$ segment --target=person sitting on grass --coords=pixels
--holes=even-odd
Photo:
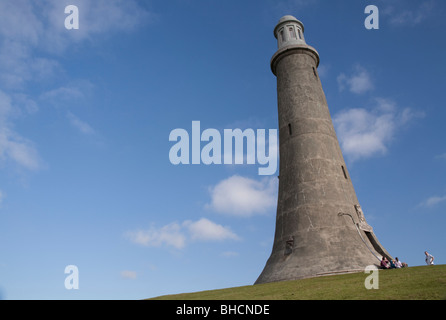
[[[381,262],[381,267],[384,269],[388,269],[390,268],[390,264],[386,257],[383,256]]]
[[[395,262],[396,261],[392,259],[390,262],[390,268],[395,269],[393,268],[397,268]]]
[[[395,260],[395,267],[398,268],[403,268],[408,266],[407,263],[399,261],[398,257],[396,257]]]

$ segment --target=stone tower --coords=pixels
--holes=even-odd
[[[367,265],[379,265],[382,256],[391,257],[378,241],[371,226],[366,222],[351,181],[337,138],[317,70],[319,62],[319,54],[314,48],[306,44],[304,37],[304,25],[294,17],[288,15],[281,18],[273,33],[278,41],[278,49],[271,59],[271,70],[277,78],[280,162],[279,188],[275,236],[271,255],[255,284],[261,283],[295,279],[342,273],[363,271]]]

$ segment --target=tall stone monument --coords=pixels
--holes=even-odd
[[[278,41],[278,49],[271,59],[271,70],[277,78],[277,92],[278,100],[280,163],[279,188],[275,236],[271,255],[255,284],[312,277],[333,274],[363,271],[367,265],[379,265],[382,256],[391,257],[377,239],[372,228],[366,221],[353,187],[335,132],[327,103],[318,74],[319,54],[314,48],[306,44],[303,24],[293,16],[288,15],[281,18],[273,33]]]

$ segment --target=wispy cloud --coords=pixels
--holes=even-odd
[[[260,214],[268,212],[276,205],[277,199],[277,187],[278,183],[276,177],[270,177],[264,178],[259,181],[235,175],[227,179],[223,180],[209,189],[211,197],[211,203],[206,206],[218,212],[238,216],[242,216],[246,217],[256,214]]]
[[[38,170],[41,164],[37,151],[32,142],[24,138],[13,130],[13,127],[11,123],[11,118],[20,111],[15,107],[14,107],[10,96],[1,91],[0,92],[0,161],[5,162],[11,161],[20,167],[30,170]]]
[[[434,157],[437,159],[441,159],[446,160],[446,153],[441,154]]]
[[[137,273],[134,271],[126,270],[124,270],[120,272],[121,277],[125,279],[136,279],[137,277]]]
[[[359,65],[356,65],[354,68],[353,73],[349,75],[342,73],[337,77],[338,86],[340,91],[342,91],[347,88],[351,92],[357,94],[361,94],[371,90],[374,88],[369,72],[366,69]]]
[[[6,39],[13,39],[32,46],[39,46],[43,49],[53,52],[62,52],[75,41],[93,40],[94,36],[121,32],[132,31],[140,25],[154,20],[154,15],[142,8],[138,2],[134,0],[49,0],[38,2],[30,0],[18,0],[14,1],[2,1],[0,5],[0,15],[1,19],[0,26],[0,32]],[[79,10],[79,29],[68,31],[65,27],[64,21],[67,16],[64,8],[69,5],[76,5]]]
[[[396,103],[390,100],[377,98],[375,107],[370,110],[363,108],[355,108],[342,111],[333,116],[333,121],[341,147],[345,156],[352,161],[377,155],[382,155],[386,153],[390,144],[399,130],[412,119],[425,116],[420,112],[415,112],[409,108],[401,110],[397,107]]]
[[[0,81],[9,88],[22,88],[27,82],[44,79],[52,75],[62,67],[57,60],[59,55],[63,54],[68,47],[95,40],[99,36],[109,36],[117,32],[128,32],[143,24],[153,20],[151,13],[144,9],[134,0],[50,0],[38,2],[30,0],[0,1]],[[66,30],[64,23],[66,16],[64,9],[68,5],[76,5],[79,9],[80,26],[78,30]],[[40,55],[36,54],[37,48]]]
[[[77,129],[77,130],[83,134],[89,135],[95,133],[94,129],[87,123],[81,120],[76,116],[70,112],[67,113],[67,118],[68,118],[72,126]]]
[[[16,1],[0,1],[0,35],[2,36],[0,42],[0,67],[1,75],[0,79],[5,87],[10,88],[22,88],[25,83],[35,78],[41,78],[40,72],[49,72],[58,63],[47,58],[34,56],[33,49],[38,46],[45,31],[44,25],[35,12],[33,2],[25,0],[20,0]],[[42,67],[44,63],[46,67]]]
[[[429,19],[429,18],[435,11],[436,1],[432,0],[428,1],[423,1],[416,5],[407,5],[406,1],[388,2],[382,11],[383,15],[387,17],[391,25],[396,26],[415,26]]]
[[[136,27],[148,22],[153,21],[154,17],[151,13],[143,9],[137,1],[133,0],[97,0],[93,1],[87,0],[50,0],[45,4],[45,8],[40,7],[46,16],[45,33],[41,35],[42,39],[48,50],[55,52],[62,52],[74,42],[80,42],[91,41],[98,36],[108,36],[113,33],[118,32],[126,32],[133,31]],[[78,7],[79,11],[79,29],[67,32],[64,25],[64,21],[67,15],[63,13],[66,5],[74,5]]]
[[[22,137],[8,128],[2,127],[4,128],[0,128],[0,160],[12,160],[16,164],[26,169],[31,170],[36,170],[40,168],[40,162],[39,157],[37,151],[32,142]]]
[[[45,100],[43,101],[48,101],[55,104],[72,100],[82,98],[85,96],[84,91],[83,89],[77,86],[62,86],[64,87],[55,88],[43,93],[40,95],[40,99]]]
[[[187,220],[182,223],[173,222],[160,228],[156,228],[153,226],[146,230],[129,231],[125,235],[131,242],[148,247],[157,247],[166,246],[181,249],[185,247],[188,242],[195,241],[212,241],[235,240],[241,239],[227,227],[215,223],[205,218],[201,218],[200,220],[194,221]]]
[[[436,206],[441,203],[444,202],[446,202],[446,195],[442,195],[444,196],[434,196],[430,197],[421,203],[420,206],[428,207],[430,208]]]
[[[68,48],[97,40],[100,37],[108,37],[118,32],[128,32],[145,23],[151,21],[152,15],[135,0],[49,0],[43,1],[17,0],[15,1],[0,1],[0,84],[3,91],[0,91],[0,161],[4,162],[9,160],[23,168],[35,170],[41,167],[37,149],[31,141],[23,137],[14,130],[14,122],[19,115],[36,113],[39,109],[38,105],[26,91],[30,84],[52,80],[59,73],[64,70],[59,60]],[[80,81],[52,89],[40,95],[41,102],[60,104],[60,98],[65,99],[84,97],[84,89],[88,89],[88,83]],[[66,16],[64,8],[68,5],[75,5],[79,7],[80,26],[79,30],[66,30],[64,23]],[[94,131],[89,125],[72,114],[68,113],[70,123],[83,133],[89,134]]]

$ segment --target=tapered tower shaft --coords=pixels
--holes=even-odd
[[[383,255],[391,258],[375,237],[372,227],[366,222],[353,187],[337,138],[317,70],[319,63],[319,54],[314,48],[306,44],[304,37],[304,25],[293,16],[284,16],[273,31],[278,41],[278,50],[271,59],[271,68],[277,79],[277,94],[278,100],[280,161],[279,190],[274,243],[271,255],[256,283],[296,279],[329,274],[363,271],[367,265],[378,264]]]

